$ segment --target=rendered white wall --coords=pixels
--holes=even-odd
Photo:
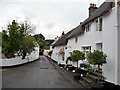
[[[36,47],[35,50],[36,51],[34,51],[28,56],[26,56],[26,58],[22,60],[21,57],[17,57],[8,59],[5,58],[5,59],[0,58],[0,66],[10,66],[22,64],[30,62],[35,60],[39,58],[39,47]]]
[[[118,79],[118,83],[120,86],[120,8],[119,6],[118,12],[118,16],[119,20],[118,18],[119,31],[119,46],[118,44],[119,48],[119,67],[118,65],[119,70],[119,74],[118,77],[119,75]]]
[[[107,81],[114,83],[115,83],[115,47],[116,49],[115,44],[115,17],[114,19],[115,15],[115,10],[113,9],[111,13],[106,15],[105,17],[104,15],[104,19],[103,26],[104,24],[103,29],[104,27],[103,36],[103,43],[104,41],[103,46],[103,53],[104,51],[107,55],[107,65],[106,63],[103,67],[103,74],[106,78],[106,82]]]
[[[115,52],[114,48],[116,48],[115,45],[115,31],[114,33],[115,27],[115,20],[114,15],[115,17],[114,13],[115,14],[114,8],[110,13],[107,13],[107,14],[103,16],[103,30],[101,31],[100,32],[95,30],[95,21],[91,23],[91,31],[87,32],[86,31],[83,35],[79,35],[78,40],[77,44],[76,42],[75,44],[75,39],[74,37],[68,40],[67,47],[70,46],[72,47],[64,52],[66,52],[65,56],[66,55],[65,57],[68,57],[69,56],[69,52],[77,49],[78,50],[82,50],[82,48],[80,47],[85,46],[91,46],[92,51],[96,49],[96,43],[102,42],[103,46],[103,53],[104,51],[107,55],[107,64],[103,65],[103,74],[106,78],[106,82],[107,81],[114,83],[115,83],[115,60],[114,62],[115,58]],[[119,69],[120,67],[120,61],[119,63]],[[119,84],[120,82],[120,77],[119,78]],[[119,49],[119,54],[120,52],[120,47]],[[119,76],[120,76],[120,72],[119,71]],[[120,42],[120,38],[119,36],[119,40]],[[75,65],[74,63],[73,65]],[[119,20],[120,22],[120,19]],[[120,34],[120,31],[119,32]]]
[[[56,61],[57,61],[59,65],[59,63],[63,64],[64,63],[65,65],[65,61],[62,60],[63,55],[59,53],[61,49],[65,47],[65,45],[60,45],[62,46],[58,46],[54,47],[53,52],[51,58]]]

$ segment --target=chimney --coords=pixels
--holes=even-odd
[[[89,16],[90,16],[97,10],[95,9],[99,9],[95,6],[97,5],[93,3],[94,4],[90,3],[89,12]]]
[[[82,23],[83,22],[80,22],[80,26]]]
[[[63,36],[65,34],[63,30],[62,35]]]

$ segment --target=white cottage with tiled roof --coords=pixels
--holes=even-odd
[[[72,30],[71,30],[69,34],[68,34],[63,38],[59,39],[53,50],[53,59],[60,63],[59,61],[63,61],[64,61],[64,63],[69,55],[70,57],[71,52],[74,50],[79,50],[84,52],[86,56],[90,51],[98,50],[102,51],[107,54],[107,64],[103,65],[102,70],[103,74],[106,78],[106,81],[113,83],[117,85],[120,85],[120,28],[118,31],[116,28],[115,22],[116,24],[115,17],[116,17],[115,12],[115,4],[111,2],[104,2],[99,8],[94,4],[90,4],[89,11],[89,17],[79,25]],[[118,10],[117,17],[119,27],[120,25],[120,3],[118,3]],[[62,47],[63,49],[64,47],[64,60],[61,58],[60,54],[58,54]],[[75,66],[76,68],[76,63],[74,62],[72,62],[72,66]],[[62,44],[61,43],[65,40],[66,43]],[[79,66],[80,64],[82,62],[79,62]],[[55,57],[57,58],[54,58]],[[86,61],[87,63],[87,60]]]
[[[115,10],[114,3],[108,2],[104,2],[98,9],[95,4],[91,4],[89,10],[89,17],[81,24],[73,30],[71,34],[66,38],[68,38],[68,42],[66,46],[67,47],[68,47],[66,51],[65,49],[65,57],[68,57],[74,49],[75,50],[79,50],[85,52],[85,54],[86,54],[91,51],[98,50],[102,51],[107,54],[107,64],[103,65],[102,69],[103,73],[103,74],[106,78],[106,81],[119,85],[120,85],[120,28],[117,32],[115,25]],[[120,27],[120,4],[118,4],[118,24]],[[117,40],[116,37],[118,33],[118,41],[115,40]],[[74,63],[73,66],[76,66]],[[118,46],[118,47],[115,46],[119,45]],[[117,65],[116,63],[117,60]]]

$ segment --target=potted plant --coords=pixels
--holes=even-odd
[[[81,60],[85,60],[85,54],[82,52],[78,50],[74,50],[71,55],[71,59],[76,62],[77,62],[77,66],[76,70],[75,77],[79,77],[80,76],[78,72],[79,71],[78,68],[78,61]]]
[[[91,64],[87,65],[86,70],[87,71],[87,75],[88,75],[94,71],[91,65],[89,65]]]
[[[107,63],[106,59],[107,55],[103,53],[103,52],[98,50],[94,50],[93,54],[92,52],[91,52],[87,54],[87,59],[89,63],[93,65],[97,65],[98,67],[98,74],[97,83],[94,83],[90,86],[94,87],[93,86],[96,88],[99,87],[103,87],[103,86],[100,82],[100,78],[101,76],[99,72],[100,72],[100,68],[103,64]]]

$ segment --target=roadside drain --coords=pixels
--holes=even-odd
[[[42,69],[50,69],[46,67],[41,67],[43,68],[39,68]]]

